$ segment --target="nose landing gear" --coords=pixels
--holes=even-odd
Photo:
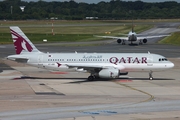
[[[153,80],[153,76],[152,75],[153,71],[150,71],[149,74],[149,80]]]

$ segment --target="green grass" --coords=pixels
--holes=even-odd
[[[177,33],[174,33],[170,36],[165,38],[158,43],[166,44],[179,45],[180,45],[180,32],[175,32]]]
[[[12,38],[10,34],[11,33],[0,33],[0,44],[11,44],[12,42]]]
[[[9,27],[7,26],[19,26],[23,31],[29,38],[34,43],[40,43],[45,39],[47,39],[49,43],[50,42],[60,42],[64,41],[68,42],[79,41],[86,41],[99,40],[103,40],[104,38],[95,37],[92,35],[104,35],[119,36],[121,32],[122,33],[126,34],[131,30],[131,26],[130,21],[127,21],[127,23],[123,23],[120,21],[115,21],[120,24],[119,25],[115,25],[111,23],[115,23],[114,21],[85,21],[87,20],[81,21],[53,21],[54,25],[53,32],[54,30],[54,35],[52,35],[52,21],[46,20],[48,21],[0,21],[1,28],[0,29],[0,44],[3,44],[12,43],[12,39],[10,33]],[[136,24],[134,31],[138,33],[151,28],[153,26],[151,25]],[[106,32],[110,32],[112,34],[105,34]],[[105,23],[109,25],[102,25]],[[72,25],[70,26],[63,26],[65,25]],[[85,27],[84,24],[88,24]]]
[[[54,35],[52,35],[52,28],[48,27],[23,27],[21,28],[31,41],[35,43],[39,43],[46,39],[49,41],[47,42],[62,42],[66,41],[67,42],[86,41],[99,40],[103,40],[103,38],[94,37],[93,35],[106,35],[105,32],[111,32],[111,34],[108,34],[108,35],[117,36],[120,34],[118,33],[127,33],[131,30],[131,26],[91,26],[84,26],[82,27],[74,26],[72,27],[55,27],[54,30]],[[5,27],[1,29],[0,30],[0,44],[3,44],[12,43],[12,39],[9,30],[9,28]],[[137,28],[137,32],[140,31],[147,29],[150,26],[138,26]]]
[[[27,35],[31,41],[32,40],[34,42],[40,42],[44,39],[47,39],[49,43],[50,42],[64,42],[64,41],[68,42],[72,42],[75,41],[73,42],[80,41],[89,40],[93,40],[93,36],[89,34],[54,34],[56,35],[48,34],[44,35],[46,34],[27,34]]]
[[[26,34],[30,40],[34,43],[39,43],[43,42],[44,39],[48,40],[48,42],[64,42],[64,41],[68,42],[85,41],[89,41],[96,40],[98,39],[92,36],[94,35],[86,34],[58,34],[54,35],[50,34],[40,34],[32,33],[34,34],[28,33]],[[12,39],[10,34],[6,33],[2,33],[4,34],[0,34],[0,44],[10,44],[12,43]]]

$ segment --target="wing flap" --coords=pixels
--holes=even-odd
[[[110,63],[100,63],[96,64],[66,64],[67,67],[71,68],[75,68],[87,70],[100,69],[112,68],[116,68],[120,70],[123,70],[124,68],[125,67],[121,65],[117,65]]]
[[[82,69],[82,68],[87,70],[90,69],[103,68],[103,66],[99,65],[82,65],[80,64],[76,65],[70,64],[66,64],[66,66],[68,66],[70,68],[75,68]]]

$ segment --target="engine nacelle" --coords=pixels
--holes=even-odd
[[[143,43],[147,43],[147,39],[143,39]]]
[[[119,77],[120,71],[118,69],[112,68],[110,69],[102,69],[99,73],[99,77],[102,78],[115,78]]]
[[[120,43],[123,41],[121,39],[117,39],[117,43],[121,44]]]

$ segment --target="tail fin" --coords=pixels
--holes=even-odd
[[[132,33],[134,33],[134,26],[132,26]]]
[[[12,37],[14,43],[15,51],[16,49],[16,54],[29,53],[40,52],[27,37],[22,31],[19,27],[15,26],[11,26],[10,29]]]
[[[134,20],[132,18],[132,34],[134,31]]]

